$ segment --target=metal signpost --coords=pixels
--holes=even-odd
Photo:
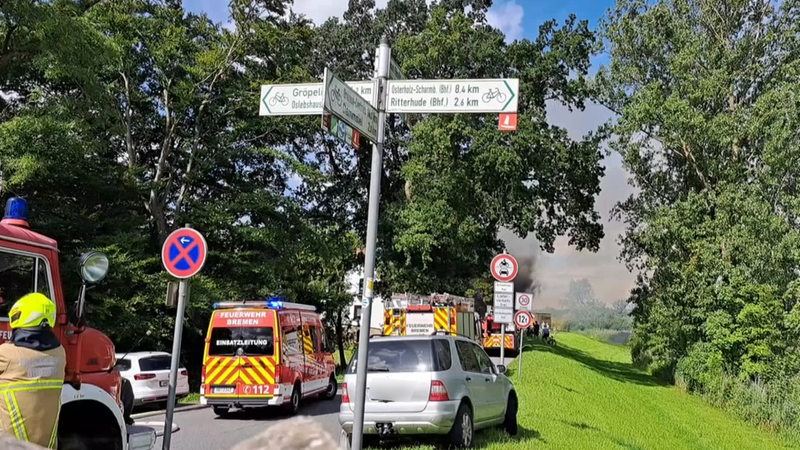
[[[355,391],[354,419],[351,449],[361,450],[365,401],[370,320],[374,286],[377,233],[386,113],[398,113],[403,121],[406,113],[481,113],[516,114],[518,101],[518,79],[434,80],[407,80],[397,64],[391,57],[391,48],[383,37],[376,53],[374,80],[368,81],[341,81],[326,67],[322,83],[312,83],[262,86],[259,102],[259,116],[307,115],[322,115],[322,128],[356,149],[360,149],[362,137],[367,137],[373,144],[364,271],[365,282],[362,303],[363,307],[356,360],[357,373]],[[510,299],[507,323],[511,323],[513,311],[513,284]],[[510,279],[497,281],[511,281],[516,274],[516,267]]]
[[[532,314],[525,310],[520,310],[515,313],[514,318],[514,323],[517,328],[521,330],[520,337],[519,359],[518,376],[521,376],[522,359],[523,345],[525,330],[532,325],[533,319]]]
[[[188,279],[198,273],[204,265],[208,250],[207,244],[202,234],[187,226],[171,233],[164,242],[161,254],[163,264],[168,273],[179,279],[177,309],[171,358],[168,398],[162,446],[162,450],[169,450],[171,437],[176,394],[177,376],[179,364],[185,307],[188,300]]]
[[[494,322],[501,324],[500,365],[504,364],[505,348],[505,333],[506,325],[513,322],[514,306],[514,291],[513,280],[517,275],[519,268],[517,260],[510,254],[504,253],[495,256],[490,265],[490,269],[493,276],[496,279],[494,291],[494,304],[493,308],[494,318]]]

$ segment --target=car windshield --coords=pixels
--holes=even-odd
[[[438,358],[434,361],[432,348],[433,340],[418,340],[400,340],[382,341],[378,340],[370,341],[368,353],[368,372],[390,372],[394,373],[411,372],[424,372],[444,370],[442,366],[449,367],[449,361],[446,365]],[[357,350],[348,368],[348,373],[355,374],[357,369]]]
[[[142,358],[139,361],[140,370],[144,372],[151,371],[159,371],[170,370],[171,366],[171,356],[167,355],[157,355],[159,356],[154,356]]]
[[[227,328],[221,327],[213,329],[210,336],[209,349],[209,355],[214,356],[225,356],[234,355],[240,347],[245,355],[266,356],[272,356],[274,353],[273,327],[237,327]]]

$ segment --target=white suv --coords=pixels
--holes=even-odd
[[[407,336],[373,337],[369,342],[365,412],[362,433],[385,440],[401,435],[438,435],[457,448],[471,448],[474,444],[474,430],[501,425],[511,436],[517,433],[518,400],[512,381],[504,375],[505,366],[496,366],[482,348],[471,340],[458,336],[437,334],[430,336]],[[339,418],[342,429],[343,448],[350,448],[354,420],[357,353],[355,353],[345,375]]]
[[[171,355],[165,352],[149,351],[117,354],[117,366],[122,377],[130,381],[134,395],[134,405],[141,405],[145,403],[168,402],[170,368],[171,364]],[[184,367],[180,367],[177,381],[176,398],[181,398],[187,396],[189,392],[188,373]]]

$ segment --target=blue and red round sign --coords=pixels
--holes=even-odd
[[[203,236],[197,231],[191,228],[181,228],[171,233],[165,241],[162,247],[162,261],[168,273],[179,279],[189,278],[197,274],[201,269],[205,262],[207,254],[207,245]]]

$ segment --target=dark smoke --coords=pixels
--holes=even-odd
[[[499,238],[504,241],[507,252],[514,256],[518,263],[519,267],[518,273],[514,280],[514,287],[516,292],[524,292],[531,293],[534,298],[539,291],[541,284],[536,275],[536,267],[537,255],[539,251],[539,246],[534,237],[530,236],[522,240],[512,232],[506,229],[500,229]]]

